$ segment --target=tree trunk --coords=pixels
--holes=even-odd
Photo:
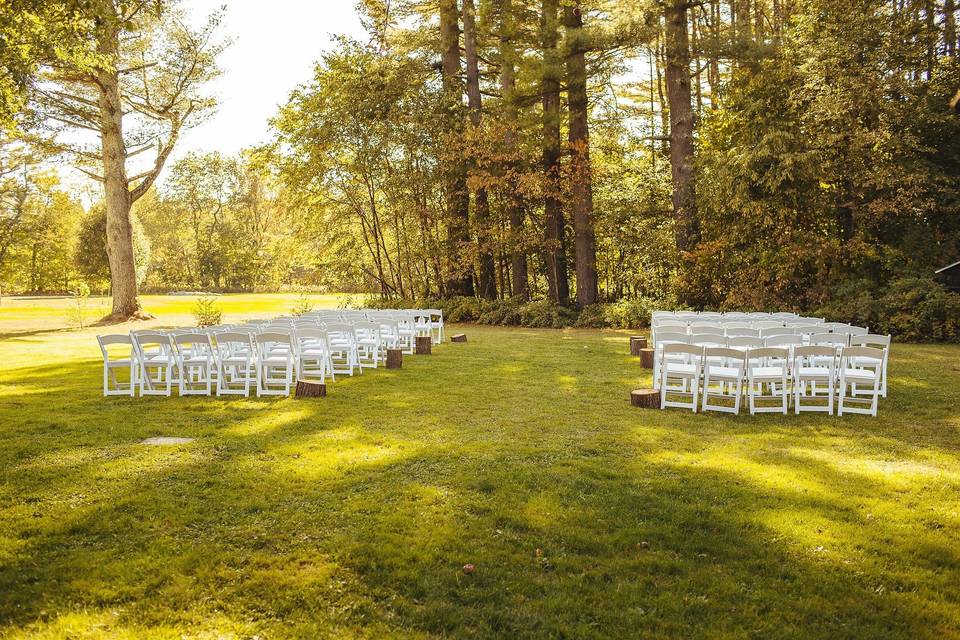
[[[509,158],[507,170],[510,174],[516,171],[516,155],[517,106],[515,101],[516,79],[515,75],[516,53],[514,37],[512,0],[500,0],[500,52],[501,72],[500,79],[505,125],[504,143],[506,152]],[[505,205],[510,225],[512,294],[524,298],[528,298],[528,271],[526,251],[523,243],[524,231],[524,215],[514,184],[508,184]]]
[[[447,256],[449,263],[447,290],[451,295],[474,296],[472,268],[460,257],[470,241],[469,220],[469,194],[466,182],[466,172],[462,160],[450,162],[444,170],[444,186],[447,223]],[[441,54],[445,118],[450,134],[462,137],[462,87],[460,79],[461,68],[457,0],[441,0],[439,5]]]
[[[682,252],[691,250],[697,243],[699,234],[695,188],[694,149],[694,126],[691,99],[689,64],[689,49],[687,27],[687,0],[672,0],[665,8],[666,27],[665,40],[667,91],[670,115],[671,166],[673,187],[672,200],[676,222],[675,231],[678,250]]]
[[[542,35],[543,59],[542,77],[543,125],[543,165],[545,184],[544,208],[545,212],[544,246],[545,262],[550,298],[565,306],[569,301],[569,285],[566,267],[565,244],[565,226],[560,195],[560,67],[557,50],[558,30],[558,0],[542,0]]]
[[[129,191],[125,163],[127,154],[123,137],[122,123],[123,111],[119,87],[118,73],[114,70],[97,71],[98,100],[101,117],[101,138],[106,214],[106,245],[110,270],[113,301],[111,319],[119,322],[140,315],[140,306],[137,295],[137,284],[130,214],[132,203]],[[113,28],[102,36],[98,51],[111,59],[115,58],[118,48],[118,34]]]
[[[955,0],[944,0],[943,11],[944,39],[946,54],[950,57],[956,57],[957,53],[956,7]]]
[[[475,192],[475,219],[479,258],[478,294],[483,298],[492,300],[497,298],[493,250],[493,234],[490,225],[490,214],[487,190],[485,186],[479,186]],[[472,126],[476,128],[481,125],[482,113],[482,101],[479,82],[479,70],[476,37],[474,0],[463,0],[462,10],[464,33],[464,47],[466,59],[466,82],[468,105]]]
[[[598,281],[596,263],[596,243],[593,216],[593,200],[588,118],[585,54],[586,46],[580,6],[567,6],[564,10],[564,22],[569,49],[566,61],[569,114],[568,138],[571,151],[571,206],[575,235],[575,267],[577,283],[576,295],[578,305],[584,306],[596,303],[598,296]]]

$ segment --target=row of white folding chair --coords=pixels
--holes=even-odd
[[[834,352],[833,360],[837,358],[843,348],[848,346],[877,348],[881,351],[880,374],[881,396],[887,397],[887,372],[889,356],[890,335],[869,335],[850,336],[842,334],[815,334],[811,336],[779,335],[765,338],[743,337],[728,337],[717,334],[709,335],[693,335],[677,333],[662,333],[654,345],[654,378],[655,386],[659,379],[662,367],[669,358],[665,355],[664,346],[668,344],[685,344],[700,348],[729,348],[742,351],[763,348],[787,348],[792,354],[798,347],[809,346],[829,347]]]
[[[858,413],[876,416],[879,396],[883,350],[870,347],[845,347],[837,360],[831,347],[812,346],[798,347],[792,352],[782,348],[765,348],[743,351],[721,347],[697,347],[680,343],[664,345],[666,359],[660,375],[661,408],[675,407],[738,413],[744,388],[748,397],[751,414],[768,411],[788,412],[789,399],[793,397],[795,412],[814,411],[833,413],[835,395],[838,403],[837,414]],[[777,400],[777,405],[772,407],[758,405],[758,400]],[[732,402],[732,406],[711,403],[717,397]],[[690,397],[687,401],[670,398],[678,396]],[[770,393],[764,395],[764,385]]]
[[[253,385],[259,395],[289,394],[295,367],[302,378],[307,376],[307,356],[316,354],[316,347],[304,348],[289,331],[271,332],[266,331],[232,330],[220,328],[214,331],[178,330],[169,332],[151,331],[136,331],[127,336],[118,335],[98,337],[104,358],[104,395],[134,395],[138,382],[141,395],[171,395],[175,383],[181,395],[210,395],[215,384],[219,395],[238,393],[248,396]],[[108,345],[122,344],[130,348],[125,357],[113,358],[108,351]],[[326,373],[332,373],[328,351],[324,345],[325,354],[318,371],[322,382]],[[129,367],[129,382],[121,382],[116,375],[118,369]]]

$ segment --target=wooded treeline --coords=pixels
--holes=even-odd
[[[295,90],[274,120],[275,140],[235,159],[197,153],[169,167],[164,184],[151,188],[181,130],[212,104],[202,95],[201,84],[215,73],[215,19],[206,31],[192,32],[173,19],[175,3],[139,22],[124,17],[136,3],[100,1],[121,27],[93,29],[97,55],[37,66],[40,82],[27,83],[24,128],[53,120],[95,129],[102,142],[94,149],[72,149],[74,164],[108,184],[104,169],[149,147],[157,160],[104,198],[108,233],[132,238],[138,224],[151,250],[140,282],[151,288],[256,289],[292,285],[378,293],[387,298],[548,299],[577,307],[641,296],[700,308],[827,308],[879,299],[891,291],[932,290],[932,271],[960,255],[960,120],[948,105],[960,85],[955,0],[653,0],[631,3],[595,0],[362,0],[366,40],[343,39],[316,64],[313,81]],[[123,113],[138,112],[139,134],[111,153],[103,115],[111,112],[97,75],[102,56],[112,61]],[[159,48],[159,42],[175,42],[175,53],[147,77],[131,58]],[[127,53],[112,48],[111,35],[141,28],[153,34]],[[0,259],[7,288],[30,286]],[[136,268],[109,263],[115,287]],[[36,133],[27,142],[46,141],[45,152],[64,151]],[[163,103],[146,104],[144,86]]]

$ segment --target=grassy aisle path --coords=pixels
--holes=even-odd
[[[466,327],[470,343],[437,347],[432,357],[406,357],[401,371],[380,370],[336,382],[324,401],[193,398],[102,399],[95,331],[15,334],[0,343],[0,637],[476,637],[955,638],[960,622],[960,347],[896,346],[891,364],[892,390],[878,417],[706,416],[631,408],[627,393],[638,384],[638,362],[626,354],[627,333]],[[188,445],[150,448],[137,442],[158,435],[194,437]]]

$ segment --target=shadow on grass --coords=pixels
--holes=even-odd
[[[334,383],[324,401],[193,398],[101,398],[99,362],[76,361],[3,373],[0,514],[6,533],[0,535],[0,626],[47,625],[76,610],[109,611],[123,626],[201,629],[220,614],[270,636],[325,635],[338,628],[373,635],[400,633],[487,637],[947,637],[959,622],[957,539],[956,437],[943,426],[959,416],[948,381],[933,382],[927,394],[894,390],[877,419],[798,416],[718,417],[634,410],[627,404],[630,358],[599,336],[561,342],[542,332],[513,335],[475,329],[468,347],[443,346],[431,358],[406,358],[400,372],[376,371]],[[877,460],[929,465],[896,482],[865,464]],[[168,449],[136,445],[143,437],[160,434],[197,436],[195,443]],[[897,373],[933,381],[926,354]],[[460,571],[467,561],[478,567],[472,576]]]

